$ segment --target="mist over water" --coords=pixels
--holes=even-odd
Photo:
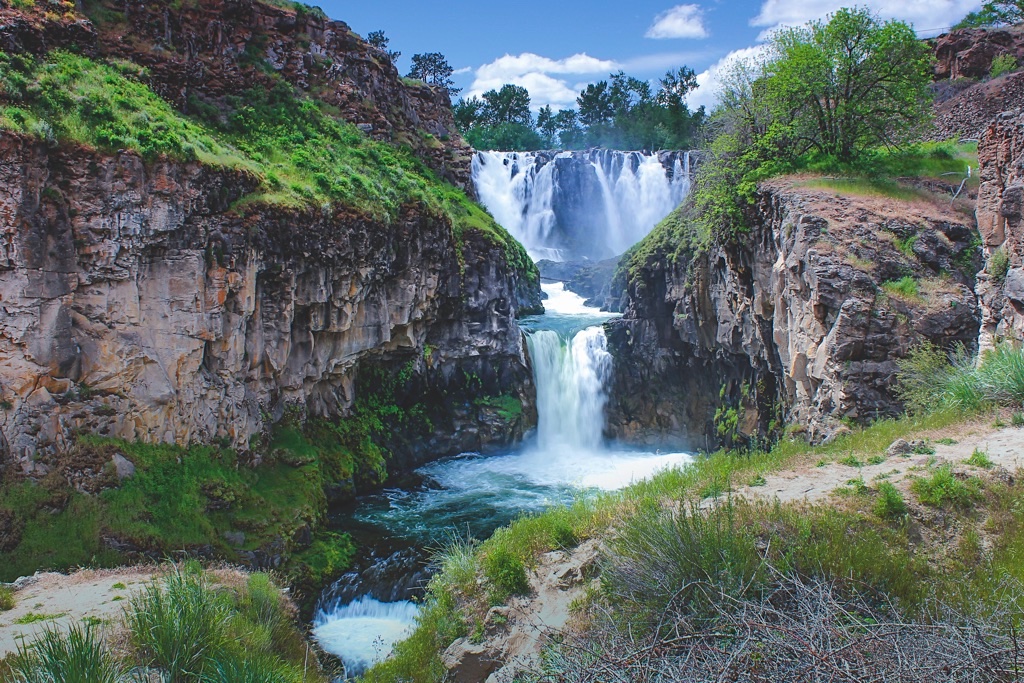
[[[586,152],[539,153],[523,152],[478,152],[473,158],[472,171],[474,184],[481,201],[499,223],[518,239],[534,259],[575,260],[582,258],[606,258],[621,254],[645,236],[685,198],[691,183],[689,153],[673,154],[595,150]]]

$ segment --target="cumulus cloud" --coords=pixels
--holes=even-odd
[[[534,109],[548,104],[557,109],[574,106],[582,82],[584,87],[589,80],[581,80],[580,76],[594,75],[596,79],[622,67],[618,62],[596,58],[584,53],[576,54],[563,59],[553,59],[532,53],[524,53],[517,55],[505,55],[476,69],[474,81],[465,94],[466,98],[481,95],[488,90],[499,89],[505,84],[510,83],[529,89]]]
[[[716,105],[723,77],[733,65],[740,61],[757,59],[763,56],[765,48],[762,44],[733,51],[712,65],[708,69],[697,75],[698,88],[690,93],[687,99],[688,105],[692,110],[704,105],[709,111]]]
[[[981,0],[862,0],[857,6],[865,6],[887,19],[898,19],[912,23],[920,32],[934,34],[962,19],[966,14],[981,7]],[[799,25],[811,20],[824,18],[828,14],[850,4],[847,0],[764,0],[757,16],[751,20],[751,25],[772,29],[782,26]]]
[[[644,37],[653,39],[706,38],[709,34],[704,24],[703,17],[703,12],[699,5],[693,4],[685,4],[676,6],[657,15]]]

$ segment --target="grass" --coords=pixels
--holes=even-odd
[[[46,627],[31,645],[21,644],[11,664],[11,670],[15,681],[20,683],[128,683],[129,679],[126,666],[117,659],[104,642],[97,628],[93,626],[73,624],[67,630]]]
[[[13,588],[8,586],[0,586],[0,611],[8,611],[14,608],[15,604],[15,593]]]
[[[23,644],[9,665],[16,681],[23,683],[128,683],[139,679],[128,672],[138,673],[140,667],[154,667],[162,671],[162,679],[176,683],[299,683],[325,683],[326,679],[309,661],[306,642],[282,593],[264,573],[251,574],[241,582],[234,576],[221,585],[194,562],[170,567],[166,576],[145,586],[128,604],[125,616],[131,647],[112,652],[99,634],[99,623],[75,624],[65,631],[47,627],[33,643]]]
[[[977,448],[973,450],[971,457],[964,462],[970,465],[981,468],[986,469],[992,468],[995,465],[985,452]]]
[[[61,617],[65,614],[63,613],[37,613],[31,611],[15,620],[14,624],[23,625],[27,625],[47,621],[51,621]]]
[[[928,198],[928,194],[924,191],[902,185],[894,181],[853,177],[855,178],[817,178],[801,182],[800,186],[812,189],[820,189],[829,190],[841,195],[850,195],[868,197],[884,197],[898,199],[904,201],[914,201]]]
[[[474,232],[502,247],[510,264],[530,280],[537,280],[537,271],[523,248],[480,207],[459,190],[442,181],[408,150],[373,140],[349,123],[336,119],[316,101],[301,96],[280,77],[272,88],[257,88],[227,99],[227,111],[207,111],[208,107],[197,107],[200,118],[189,118],[178,112],[145,85],[143,68],[126,63],[106,64],[69,52],[54,51],[39,59],[0,52],[0,128],[55,141],[84,144],[104,151],[133,150],[150,160],[165,157],[248,173],[259,180],[257,191],[235,205],[238,210],[267,204],[305,210],[327,206],[352,210],[386,224],[399,220],[403,207],[413,206],[450,223],[458,240]]]
[[[877,490],[877,494],[874,505],[873,510],[876,515],[884,519],[895,519],[902,518],[907,512],[907,507],[901,493],[891,482],[885,481],[881,481],[878,485]]]
[[[918,281],[914,278],[910,276],[905,276],[897,280],[883,282],[880,286],[883,291],[890,295],[904,300],[910,302],[921,302],[923,300],[920,294],[920,286]]]
[[[911,411],[923,412],[941,406],[974,412],[998,406],[1017,408],[1024,406],[1024,351],[1009,343],[1003,343],[985,352],[979,360],[968,356],[962,347],[950,354],[926,342],[910,352],[907,357],[899,361],[899,393]]]
[[[1008,253],[1002,247],[998,247],[990,256],[986,269],[993,280],[999,283],[1004,283],[1010,266],[1010,259]]]
[[[975,477],[962,482],[953,475],[951,465],[944,465],[934,469],[929,477],[915,479],[911,484],[911,490],[923,504],[935,507],[950,507],[967,508],[980,498],[980,482]]]

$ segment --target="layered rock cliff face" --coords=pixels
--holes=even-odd
[[[909,202],[876,197],[846,196],[810,187],[799,179],[782,179],[763,184],[746,221],[751,230],[727,245],[715,245],[699,253],[655,251],[629,273],[624,317],[607,325],[616,366],[609,429],[615,437],[644,441],[671,441],[702,448],[745,441],[780,429],[786,423],[805,425],[811,439],[826,439],[843,428],[841,420],[859,421],[896,414],[901,409],[892,389],[897,360],[923,338],[947,347],[960,343],[975,347],[980,315],[972,286],[978,258],[973,221],[944,202],[925,199]]]
[[[0,8],[0,50],[40,54],[53,49],[66,48],[92,56],[126,59],[147,69],[145,79],[152,89],[184,112],[222,103],[225,96],[241,94],[252,87],[271,88],[270,73],[278,74],[304,92],[337,109],[339,117],[356,124],[374,138],[411,146],[441,177],[471,194],[470,170],[473,151],[457,132],[447,91],[403,79],[385,53],[362,40],[344,22],[331,20],[318,11],[286,9],[250,0],[204,0],[200,2],[135,2],[128,0],[87,3],[87,15],[55,13],[43,3],[21,10]]]
[[[1018,107],[1024,96],[1024,73],[1016,72],[990,79],[993,61],[998,57],[1009,56],[1017,60],[1018,64],[1024,61],[1024,30],[1020,26],[995,29],[960,29],[931,40],[936,57],[934,90],[936,97],[934,133],[930,137],[935,140],[962,139],[979,139],[995,116],[1006,110]]]
[[[985,349],[1002,340],[1024,341],[1024,226],[1021,221],[1024,210],[1024,113],[1018,110],[1001,114],[989,127],[979,143],[979,171],[981,180],[977,209],[977,219],[986,254],[986,268],[979,276],[978,290],[983,314],[980,343]]]
[[[387,425],[395,472],[453,452],[513,443],[535,420],[532,380],[516,315],[541,306],[535,270],[497,227],[462,225],[410,201],[390,220],[336,205],[239,202],[266,181],[251,174],[160,157],[146,161],[132,151],[106,152],[0,130],[0,461],[11,470],[41,476],[79,433],[179,444],[222,442],[243,451],[284,415],[344,417],[356,398],[355,378],[369,367],[398,378],[403,404],[423,406],[430,432],[405,440],[398,425]],[[405,86],[383,54],[362,42],[342,23],[246,1],[181,5],[128,3],[98,28],[65,8],[63,18],[0,8],[0,46],[9,51],[81,50],[100,56],[126,56],[148,68],[147,83],[183,110],[260,84],[261,69],[245,65],[254,48],[291,84],[317,95],[333,113],[394,142],[416,141],[422,159],[456,183],[466,184],[468,169],[452,163],[463,144],[453,132],[447,95],[421,85]],[[477,397],[512,395],[521,401],[523,412],[510,418]]]

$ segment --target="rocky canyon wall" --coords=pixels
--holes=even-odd
[[[972,286],[978,262],[973,219],[945,203],[843,195],[807,187],[798,180],[781,179],[763,184],[746,220],[750,230],[731,241],[696,252],[658,250],[631,266],[625,297],[625,316],[607,325],[617,365],[609,429],[615,437],[643,441],[675,441],[690,447],[708,448],[744,442],[791,424],[804,426],[813,440],[826,439],[844,429],[843,420],[859,421],[898,414],[901,407],[893,392],[896,361],[923,338],[948,348],[958,343],[975,348],[980,314]]]
[[[395,225],[384,226],[351,214],[267,210],[240,216],[227,208],[254,184],[244,175],[167,162],[147,166],[132,152],[109,157],[83,149],[56,148],[12,134],[0,134],[0,293],[3,316],[0,337],[0,431],[4,453],[29,472],[37,460],[65,447],[75,431],[178,444],[224,440],[241,449],[289,407],[324,416],[343,414],[353,400],[353,381],[359,362],[410,363],[425,377],[423,391],[452,391],[452,419],[459,419],[459,384],[472,374],[486,393],[514,392],[531,406],[530,377],[515,316],[522,305],[515,292],[531,290],[507,264],[502,248],[471,232],[460,245],[449,223],[408,210]],[[513,434],[482,434],[479,428],[436,440],[437,454],[514,438]]]
[[[1019,110],[1003,113],[988,127],[979,144],[979,162],[980,184],[977,212],[977,219],[986,254],[986,268],[979,275],[978,289],[982,310],[981,346],[986,349],[1003,340],[1024,341],[1024,227],[1022,223],[1024,196],[1024,113]]]

